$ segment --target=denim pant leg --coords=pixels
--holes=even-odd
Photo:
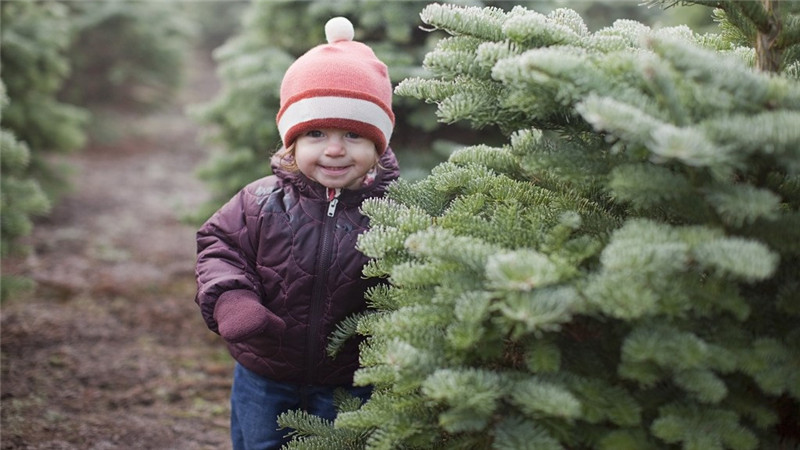
[[[234,378],[231,396],[231,437],[234,450],[259,450],[278,449],[288,441],[286,434],[290,431],[286,429],[278,429],[277,416],[286,411],[300,408],[300,396],[297,388],[293,385],[273,381],[255,374],[237,363],[234,372]]]

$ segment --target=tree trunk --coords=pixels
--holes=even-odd
[[[779,0],[761,0],[762,3],[768,16],[768,26],[767,30],[759,29],[756,39],[756,65],[757,69],[767,72],[779,72],[782,53],[781,49],[774,48],[774,45],[780,32],[781,25],[778,14],[779,4]]]

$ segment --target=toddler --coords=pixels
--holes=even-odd
[[[234,449],[273,449],[287,443],[286,430],[278,430],[277,415],[297,408],[330,420],[334,419],[333,391],[341,387],[366,400],[371,390],[352,386],[353,373],[358,367],[358,341],[352,338],[333,359],[325,353],[329,337],[341,320],[366,308],[364,292],[378,281],[363,278],[362,269],[368,258],[355,249],[357,237],[368,229],[368,219],[359,210],[364,199],[383,196],[389,184],[399,176],[398,164],[388,144],[393,131],[392,88],[386,67],[367,45],[354,41],[354,28],[346,18],[333,18],[325,25],[327,43],[313,48],[294,62],[285,73],[280,90],[280,106],[277,123],[283,146],[271,159],[273,174],[247,185],[202,226],[197,234],[198,253],[196,266],[197,292],[195,300],[208,327],[221,335],[236,362],[231,397],[231,436]]]

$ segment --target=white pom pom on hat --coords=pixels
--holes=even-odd
[[[370,47],[354,40],[354,28],[351,22],[343,17],[336,17],[329,20],[324,27],[328,43],[316,46],[301,56],[287,69],[280,86],[280,109],[276,118],[278,129],[285,147],[289,147],[299,136],[314,129],[331,128],[345,129],[366,137],[375,143],[378,153],[382,154],[388,146],[394,127],[395,118],[392,108],[393,89],[386,65],[378,59]]]
[[[355,34],[353,25],[346,17],[334,17],[327,22],[325,26],[325,32],[327,43],[333,43],[341,41],[352,41]]]

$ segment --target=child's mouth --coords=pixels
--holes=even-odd
[[[347,171],[349,166],[320,166],[323,171],[334,174],[342,173]]]

